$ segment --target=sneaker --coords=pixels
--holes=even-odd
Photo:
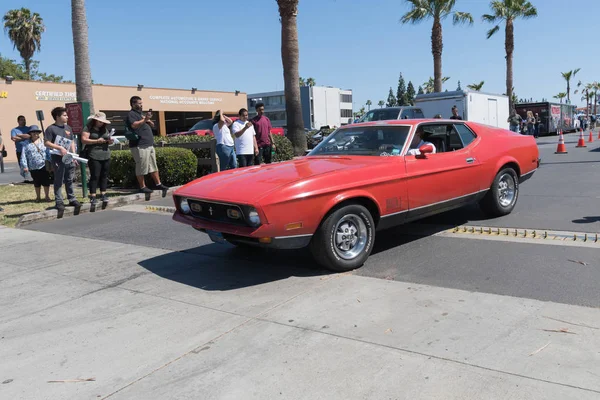
[[[97,200],[96,196],[90,196],[90,203],[93,207],[94,206],[97,204]]]
[[[160,184],[156,186],[156,190],[157,189],[162,191],[162,197],[165,197],[167,193],[169,188],[166,186],[162,184]]]
[[[153,192],[152,190],[147,187],[144,187],[139,190],[140,193],[149,194]]]
[[[103,196],[102,194],[101,201],[104,203],[108,203],[109,201],[109,199],[107,195],[105,193]]]
[[[56,208],[60,213],[60,211],[64,211],[65,209],[65,207],[63,203],[56,203],[55,209]]]
[[[81,207],[81,205],[78,200],[74,200],[69,202],[69,206],[77,208]]]

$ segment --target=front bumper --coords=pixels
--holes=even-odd
[[[210,230],[220,233],[225,241],[232,243],[237,242],[257,247],[277,249],[299,249],[308,246],[312,238],[313,234],[307,234],[284,236],[279,236],[271,232],[261,232],[253,228],[201,221],[189,216],[184,215],[179,212],[175,212],[173,216],[174,221],[186,224],[201,232],[205,233]],[[214,242],[219,243],[215,240],[211,238]],[[264,239],[269,239],[268,242]]]

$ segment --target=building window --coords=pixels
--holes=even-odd
[[[340,101],[343,103],[352,103],[352,95],[345,94],[341,94],[340,97],[341,97]]]
[[[341,117],[344,118],[351,118],[353,115],[353,111],[348,109],[341,109]]]

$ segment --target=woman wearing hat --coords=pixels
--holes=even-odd
[[[90,193],[90,203],[95,206],[97,202],[96,193],[98,187],[100,188],[101,200],[104,203],[108,203],[108,198],[106,194],[110,164],[110,151],[109,146],[113,141],[108,132],[107,127],[111,122],[106,119],[106,115],[102,111],[88,117],[89,122],[82,132],[82,143],[85,147],[90,173],[89,189]]]
[[[46,167],[47,153],[44,141],[40,138],[41,130],[36,125],[32,125],[28,133],[31,137],[30,142],[25,145],[22,149],[20,163],[21,167],[25,173],[29,172],[33,180],[36,194],[36,201],[41,202],[41,187],[44,186],[45,198],[46,203],[52,201],[49,196],[49,188],[51,181],[49,172]]]

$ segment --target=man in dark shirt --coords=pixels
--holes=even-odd
[[[56,154],[52,154],[51,161],[54,172],[54,191],[56,207],[59,211],[64,211],[64,201],[62,195],[62,186],[64,182],[69,205],[78,208],[80,204],[75,197],[73,185],[73,177],[75,168],[78,164],[76,160],[72,160],[68,165],[63,162],[63,156],[70,152],[75,154],[75,142],[71,127],[67,125],[68,119],[67,112],[64,107],[56,107],[51,112],[55,122],[46,129],[44,136],[44,143],[47,149],[59,151],[60,155]]]
[[[452,109],[452,117],[451,115],[450,119],[455,120],[461,120],[463,119],[459,116],[457,107],[455,106],[453,106]]]
[[[254,126],[254,129],[256,133],[256,140],[258,148],[258,155],[255,159],[255,165],[259,165],[263,162],[269,165],[272,161],[272,151],[276,151],[276,147],[271,132],[272,127],[270,119],[264,115],[264,103],[258,103],[255,107],[257,114],[251,121]]]
[[[131,111],[127,114],[126,127],[137,135],[138,139],[129,141],[129,146],[136,165],[136,175],[141,193],[152,193],[152,190],[146,187],[145,182],[145,175],[150,174],[158,190],[162,190],[164,198],[166,195],[168,188],[161,183],[155,155],[154,142],[154,136],[152,130],[153,124],[151,112],[143,114],[142,112],[143,106],[141,97],[134,96],[130,98]]]

